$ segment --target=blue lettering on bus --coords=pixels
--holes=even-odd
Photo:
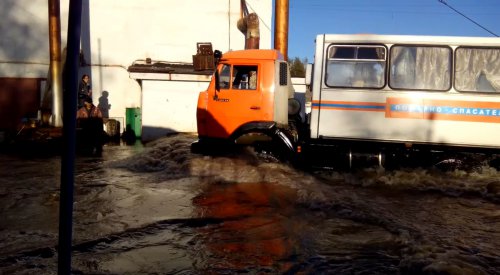
[[[470,108],[464,107],[442,106],[429,106],[414,104],[390,104],[390,111],[395,112],[417,113],[438,114],[447,114],[477,116],[494,116],[492,117],[500,116],[500,109],[484,108]]]

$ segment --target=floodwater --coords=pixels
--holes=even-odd
[[[380,168],[359,169],[354,172],[319,171],[305,172],[245,148],[231,154],[216,156],[193,155],[189,148],[195,136],[175,135],[144,145],[105,145],[102,158],[78,157],[76,162],[72,268],[74,274],[388,274],[500,274],[500,172],[486,162],[479,163],[472,169],[427,169],[417,168],[386,171]],[[0,274],[57,274],[57,259],[60,157],[30,157],[2,154],[0,161]]]

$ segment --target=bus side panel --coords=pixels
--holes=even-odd
[[[315,103],[321,110],[321,115],[318,125],[318,136],[330,138],[378,141],[426,143],[463,146],[500,148],[500,140],[497,135],[500,131],[500,96],[484,96],[442,93],[406,92],[344,90],[322,89],[321,100]]]
[[[319,128],[320,112],[320,108],[313,103],[319,102],[321,98],[321,88],[323,84],[323,59],[326,50],[324,46],[324,35],[318,35],[316,38],[316,43],[315,58],[313,68],[313,78],[311,84],[312,98],[312,102],[310,118],[310,137],[314,139],[319,137],[318,126]]]
[[[441,145],[492,148],[500,148],[500,140],[497,136],[500,131],[500,92],[497,82],[500,63],[496,61],[496,52],[471,54],[466,48],[499,49],[500,39],[495,38],[419,36],[359,35],[317,35],[314,70],[312,108],[310,127],[312,139],[328,139],[387,142],[423,143],[433,145]],[[327,87],[325,82],[326,74],[325,69],[327,60],[336,60],[337,64],[362,64],[366,62],[377,62],[384,60],[386,70],[390,70],[394,45],[412,47],[436,46],[446,53],[446,49],[450,49],[450,59],[456,58],[458,49],[465,48],[461,58],[461,68],[453,67],[460,63],[452,61],[449,67],[451,86],[447,91],[442,91],[447,87],[439,87],[433,91],[406,89],[392,90],[388,83],[391,79],[391,73],[398,73],[396,77],[414,72],[411,67],[406,72],[402,62],[398,71],[386,72],[385,84],[382,88],[364,89],[363,85],[356,82],[348,83],[347,87],[354,86],[361,88],[341,88],[342,84],[335,84],[338,88]],[[470,78],[477,74],[475,67],[485,66],[483,74],[492,86],[488,88],[470,88],[468,83],[478,81]],[[387,55],[366,55],[367,51],[363,51],[363,55],[358,56],[358,50],[366,45],[383,46],[387,49]],[[423,55],[418,59],[422,62],[436,62],[437,51],[429,51],[427,56]],[[417,51],[408,51],[408,62],[416,58]],[[328,58],[329,45],[339,45],[340,47],[331,51],[332,56]],[[455,80],[456,72],[459,68],[463,79]],[[469,70],[465,70],[463,64],[476,64]],[[421,73],[429,72],[425,66],[420,68]],[[456,91],[454,85],[458,86],[464,92]],[[440,58],[441,62],[445,62],[446,58]],[[487,66],[485,60],[486,56],[489,61]],[[419,89],[420,85],[410,86]],[[332,77],[331,81],[339,81]],[[337,51],[344,46],[343,51]],[[365,69],[371,67],[359,66]],[[394,55],[400,57],[404,55]]]

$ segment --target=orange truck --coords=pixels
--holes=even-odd
[[[274,141],[275,149],[280,148],[280,153],[289,154],[295,154],[299,133],[297,127],[301,122],[298,115],[300,109],[298,101],[294,99],[294,94],[288,64],[277,50],[254,50],[229,51],[223,55],[216,50],[215,55],[217,68],[207,90],[199,93],[197,109],[197,123],[199,139],[197,145],[228,143],[236,144]]]

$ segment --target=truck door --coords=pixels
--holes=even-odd
[[[225,138],[229,137],[239,126],[249,122],[261,120],[262,96],[259,89],[259,73],[257,65],[243,65],[221,64],[219,78],[219,90],[214,89],[209,92],[208,98],[207,109],[210,117],[207,121],[207,128],[210,137]]]

